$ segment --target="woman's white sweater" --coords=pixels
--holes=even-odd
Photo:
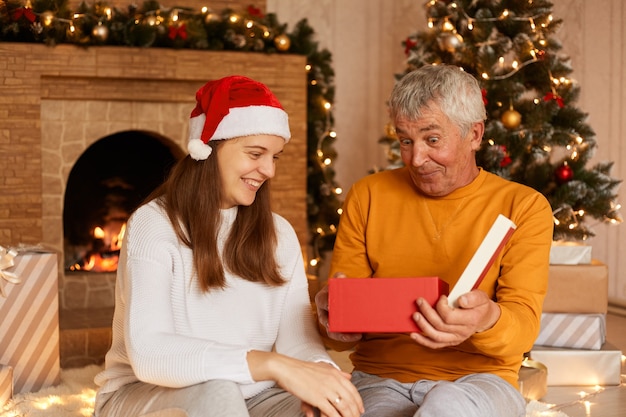
[[[300,244],[292,227],[285,219],[275,214],[274,219],[278,239],[277,258],[282,276],[289,282],[279,287],[270,287],[261,283],[252,283],[226,272],[227,287],[204,293],[200,291],[194,270],[191,250],[179,241],[163,209],[154,202],[139,208],[129,219],[118,267],[116,287],[116,302],[112,330],[112,346],[106,357],[105,369],[94,380],[101,387],[99,393],[113,392],[125,384],[140,381],[167,387],[183,387],[214,379],[232,380],[239,384],[246,399],[273,385],[274,381],[253,381],[246,359],[249,350],[275,351],[302,360],[332,362],[323,345],[314,322]],[[221,211],[222,221],[218,240],[221,251],[237,213],[236,208]]]

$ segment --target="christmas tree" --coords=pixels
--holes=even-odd
[[[603,162],[588,166],[596,148],[595,133],[586,121],[587,115],[575,106],[581,89],[570,77],[572,70],[568,57],[561,52],[562,46],[554,35],[563,21],[552,17],[552,3],[544,0],[432,0],[426,3],[427,28],[408,37],[403,43],[407,57],[407,67],[402,75],[424,65],[445,63],[456,65],[477,78],[482,87],[488,117],[481,148],[477,153],[478,166],[506,178],[530,186],[544,194],[552,206],[555,225],[554,240],[584,240],[594,235],[589,220],[618,224],[622,221],[616,199],[616,189],[621,181],[610,177],[612,162]],[[389,168],[400,166],[399,147],[392,128],[388,127],[386,134],[380,141],[388,147]]]

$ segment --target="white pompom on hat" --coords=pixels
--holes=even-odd
[[[190,156],[196,160],[206,160],[211,153],[212,149],[208,144],[210,140],[222,140],[245,136],[266,134],[280,136],[288,143],[291,136],[288,121],[288,116],[278,100],[274,95],[264,84],[242,76],[229,76],[217,80],[209,81],[197,91],[196,98],[197,104],[191,114],[189,122],[189,136],[188,149]]]

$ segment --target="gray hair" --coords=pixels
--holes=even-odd
[[[395,85],[388,101],[389,114],[393,121],[400,117],[412,121],[421,117],[423,109],[430,108],[437,106],[459,129],[462,135],[465,136],[473,124],[486,119],[486,113],[480,86],[475,78],[458,67],[450,65],[426,65],[404,75]]]

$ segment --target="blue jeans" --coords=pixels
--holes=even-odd
[[[498,376],[491,374],[474,374],[463,377],[455,381],[438,381],[422,380],[412,383],[402,383],[392,379],[383,378],[357,371],[353,371],[352,381],[361,394],[366,411],[361,417],[525,417],[525,401],[522,395],[510,384]]]

